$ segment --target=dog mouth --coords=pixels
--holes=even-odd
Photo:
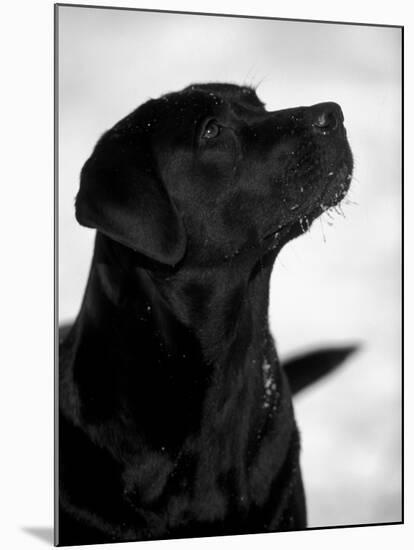
[[[315,194],[314,198],[306,204],[294,204],[290,207],[291,215],[290,219],[280,224],[273,230],[266,235],[264,240],[267,250],[279,248],[288,241],[308,231],[315,220],[325,213],[329,213],[333,211],[342,215],[341,203],[345,198],[348,192],[352,178],[352,169],[345,163],[336,171],[330,171],[325,177],[319,193]]]

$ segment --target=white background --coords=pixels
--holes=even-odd
[[[2,13],[2,38],[6,42],[2,44],[3,86],[10,94],[2,101],[4,129],[2,135],[3,166],[6,170],[2,178],[3,208],[1,219],[2,248],[6,253],[2,263],[2,354],[1,413],[2,427],[1,507],[3,547],[8,548],[33,548],[46,545],[40,536],[52,524],[52,393],[53,261],[52,254],[53,236],[52,165],[53,161],[52,106],[52,3],[39,1],[35,3],[20,3],[13,12],[9,9]],[[208,3],[209,11],[293,17],[364,21],[403,24],[410,28],[409,17],[396,1],[388,11],[381,2],[375,3],[375,12],[370,13],[373,5],[348,2],[342,11],[323,2],[312,2],[312,6],[291,1],[288,7],[272,6],[258,2],[253,5],[238,3],[237,9],[228,2]],[[234,538],[234,545],[242,546],[252,542],[266,548],[277,541],[288,546],[298,544],[345,547],[351,544],[361,547],[373,542],[406,546],[403,539],[408,527],[388,527]],[[325,396],[333,390],[327,386],[312,393],[297,404],[299,422],[303,423]],[[153,547],[202,544],[218,547],[231,545],[231,538],[170,543],[153,543]],[[293,343],[288,331],[284,334],[275,314],[276,331],[280,348],[287,353]],[[327,233],[326,256],[331,258],[330,240],[338,238],[341,219]],[[207,9],[204,3],[174,2],[175,9]],[[320,332],[315,324],[318,319],[311,319],[312,330],[304,344],[314,342],[313,338],[327,335],[326,331]],[[312,273],[314,258],[305,256],[308,245],[298,252],[308,271]],[[332,313],[332,329],[337,319],[328,289],[329,306],[318,318]],[[171,8],[167,2],[154,2],[149,6],[135,1],[131,6]],[[304,324],[313,306],[305,300],[301,314]],[[374,120],[379,132],[389,130],[381,126],[382,114],[376,110]],[[377,243],[388,227],[373,227]],[[297,276],[291,266],[289,257],[285,257],[289,279]],[[406,387],[410,387],[410,358],[407,356]],[[352,394],[352,408],[359,408],[358,394]],[[390,483],[386,476],[377,477],[378,486]],[[325,409],[323,419],[331,421],[331,409]],[[346,480],[339,471],[337,480],[346,485]],[[350,227],[354,219],[348,214],[346,228]],[[394,414],[386,401],[384,408],[386,413]],[[406,204],[410,204],[410,191],[407,185]],[[308,410],[305,402],[312,398],[312,406]],[[364,309],[360,306],[359,317],[365,317]],[[363,420],[367,411],[362,410],[358,416]],[[358,176],[361,186],[367,175]],[[397,327],[390,322],[391,333]],[[382,335],[383,339],[389,338],[388,332]],[[332,332],[328,337],[337,338]]]

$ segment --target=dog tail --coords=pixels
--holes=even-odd
[[[282,365],[289,381],[292,394],[294,395],[333,371],[343,363],[347,358],[358,350],[360,346],[355,344],[346,346],[326,348],[306,353],[289,359],[282,363]]]

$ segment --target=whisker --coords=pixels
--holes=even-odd
[[[319,217],[321,230],[322,234],[323,242],[326,243],[326,238],[325,234],[324,229],[322,218],[322,216]]]
[[[259,87],[268,77],[268,75],[266,75],[262,77],[257,84],[253,84],[252,87],[255,91],[257,91]]]
[[[342,216],[344,218],[346,218],[344,211],[343,211],[341,203],[339,203],[336,208],[337,208],[338,214]]]
[[[243,81],[246,85],[250,85],[248,83],[250,80],[250,74],[255,68],[256,63],[253,63],[248,70],[243,80]]]
[[[343,202],[343,204],[355,206],[359,206],[359,203],[356,202],[348,198],[345,198]]]

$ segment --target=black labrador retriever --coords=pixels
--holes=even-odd
[[[299,438],[292,407],[291,389],[284,370],[280,365],[268,326],[269,279],[276,256],[286,243],[307,230],[315,218],[341,201],[349,188],[353,165],[340,107],[332,102],[268,113],[252,88],[222,83],[194,85],[143,104],[102,136],[82,171],[76,203],[77,222],[97,230],[94,255],[81,311],[60,344],[59,491],[57,542],[61,545],[296,530],[306,528],[306,508],[299,464]],[[341,362],[352,349],[345,348],[312,357],[316,377]],[[303,358],[291,363],[291,386],[297,391],[309,382]]]

